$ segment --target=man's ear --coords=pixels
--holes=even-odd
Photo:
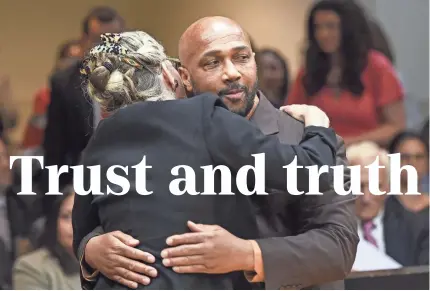
[[[191,92],[193,91],[193,88],[190,75],[187,69],[182,67],[181,66],[178,70],[179,73],[183,83],[186,90],[186,91]]]
[[[176,90],[177,84],[177,80],[175,83],[175,79],[171,72],[169,70],[165,62],[161,64],[162,69],[162,73],[164,81],[168,88],[170,88],[174,93]]]

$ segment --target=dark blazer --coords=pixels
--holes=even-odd
[[[308,287],[318,289],[344,289],[343,281],[332,282],[344,279],[350,271],[354,262],[359,239],[357,233],[356,217],[354,213],[354,203],[355,199],[354,195],[338,196],[332,188],[321,196],[301,196],[297,199],[288,199],[286,195],[272,195],[268,197],[254,197],[258,211],[258,223],[261,236],[266,237],[257,241],[262,251],[265,274],[265,287],[270,290],[277,289],[295,289]],[[264,95],[259,91],[259,104],[251,119],[267,136],[275,136],[284,144],[298,144],[303,136],[304,128],[303,124],[290,116],[273,107]],[[343,140],[338,136],[336,164],[346,166],[347,162]],[[350,179],[349,169],[345,168],[344,179],[345,189],[349,189]]]
[[[384,228],[385,253],[406,268],[408,266],[429,265],[429,208],[417,213],[411,212],[404,208],[403,206],[395,196],[389,196],[386,201],[383,220]]]
[[[63,166],[72,166],[76,165],[93,132],[93,108],[92,101],[86,95],[81,87],[82,81],[79,69],[81,64],[78,62],[65,69],[55,73],[50,79],[51,99],[47,112],[47,125],[45,131],[43,144],[44,158],[44,166],[54,165]],[[49,189],[48,170],[44,169],[38,182],[42,193],[46,193]],[[53,201],[52,196],[48,196],[41,194],[43,202],[43,209],[40,209],[40,215],[45,215],[50,208]],[[72,171],[69,169],[69,173],[65,173],[60,176],[60,190],[72,181]]]
[[[114,165],[131,166],[140,163],[145,155],[147,165],[153,166],[146,173],[146,186],[153,194],[146,196],[138,195],[135,181],[137,177],[135,171],[130,168],[126,177],[132,186],[125,196],[109,195],[76,195],[73,212],[74,248],[76,252],[82,239],[100,224],[106,232],[120,230],[138,239],[141,243],[138,248],[153,254],[158,258],[153,266],[159,270],[159,277],[148,286],[138,286],[145,289],[232,289],[234,281],[232,274],[220,275],[198,274],[178,274],[161,264],[160,252],[165,246],[165,239],[171,234],[187,232],[186,220],[192,220],[200,223],[220,225],[238,237],[250,239],[258,236],[254,212],[249,196],[242,195],[235,186],[236,173],[242,166],[254,164],[253,154],[265,153],[265,176],[267,186],[278,189],[286,189],[287,176],[282,166],[290,164],[296,156],[299,165],[335,165],[336,136],[333,130],[319,127],[307,127],[304,133],[304,140],[300,146],[282,145],[276,137],[265,136],[247,120],[227,110],[219,98],[211,93],[189,99],[158,102],[148,102],[136,103],[118,111],[111,117],[102,121],[85,151],[82,160],[83,166],[100,165],[102,170],[101,179],[102,192],[106,194],[107,185],[114,191],[122,191],[121,187],[108,181],[106,177],[107,168]],[[186,165],[195,171],[195,191],[202,193],[205,188],[204,176],[201,167],[208,165],[227,165],[232,172],[232,192],[237,195],[194,195],[187,193],[177,196],[171,194],[170,182],[175,178],[172,169],[179,165]],[[95,285],[95,289],[116,289],[125,287],[101,276]],[[330,175],[326,174],[320,181],[322,189],[328,189],[332,183]],[[86,190],[91,186],[90,174],[86,172],[84,184]],[[220,190],[221,180],[219,175],[215,177],[216,193]],[[300,191],[308,191],[308,183],[298,183]],[[305,178],[309,172],[305,169],[298,174]],[[183,178],[183,171],[179,171],[179,178]]]
[[[44,162],[45,166],[52,165],[56,165],[60,166],[65,165],[71,166],[76,165],[93,132],[93,110],[92,101],[85,95],[81,85],[82,82],[79,70],[79,62],[76,63],[65,69],[54,74],[51,79],[51,101],[48,107],[47,116],[47,125],[45,131],[43,146],[44,152]],[[61,184],[64,185],[71,181],[71,174],[62,174]]]

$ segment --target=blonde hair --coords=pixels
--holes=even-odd
[[[346,149],[346,155],[348,160],[353,163],[362,164],[366,163],[366,166],[370,164],[375,161],[376,157],[379,157],[379,161],[380,165],[385,167],[387,180],[388,182],[390,178],[390,162],[387,151],[379,147],[376,143],[366,141],[360,143],[354,144],[350,146]]]
[[[115,43],[107,45],[121,47],[121,53],[114,53],[103,48],[104,44],[98,45],[104,49],[98,49],[94,52],[95,47],[86,60],[87,82],[83,85],[89,96],[101,105],[103,109],[109,112],[139,101],[158,101],[175,99],[175,95],[165,86],[162,76],[161,64],[167,59],[163,46],[148,34],[141,31],[139,31],[116,34]]]

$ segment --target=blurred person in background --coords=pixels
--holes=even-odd
[[[0,137],[0,256],[1,260],[0,265],[0,289],[10,289],[11,278],[12,252],[12,238],[10,232],[10,226],[8,208],[7,210],[6,191],[7,187],[11,184],[12,180],[12,176],[11,171],[9,167],[9,155],[5,144]]]
[[[363,10],[355,1],[333,0],[323,0],[316,3],[311,10],[308,19],[307,27],[308,41],[304,66],[299,73],[287,99],[287,104],[308,104],[317,106],[327,113],[336,132],[343,137],[347,145],[362,141],[372,141],[386,147],[395,134],[404,129],[405,125],[405,113],[403,101],[404,94],[403,89],[393,66],[388,58],[373,48],[372,38],[368,22]]]
[[[353,271],[365,271],[369,270],[393,268],[404,266],[429,265],[429,230],[428,215],[418,215],[405,209],[399,201],[400,196],[375,195],[371,193],[369,188],[370,178],[369,171],[365,167],[373,163],[379,156],[379,164],[385,168],[379,168],[379,191],[389,192],[389,159],[386,151],[373,142],[363,142],[350,146],[347,150],[347,156],[352,166],[361,166],[361,190],[364,195],[359,195],[356,201],[356,211],[359,226],[358,231],[360,239],[355,262],[353,267]]]
[[[33,111],[27,124],[21,148],[26,151],[30,150],[33,151],[37,149],[42,145],[46,123],[46,114],[48,106],[50,102],[50,87],[44,87],[37,92],[34,98],[33,107]],[[53,73],[54,74],[67,68],[72,65],[83,57],[83,53],[81,47],[80,40],[73,40],[62,43],[58,50],[56,61]]]
[[[72,166],[77,164],[81,154],[103,114],[99,106],[86,96],[81,88],[80,63],[75,63],[67,68],[56,73],[52,76],[50,85],[51,95],[51,101],[48,107],[47,120],[43,144],[44,158],[44,162],[45,166],[54,165],[58,165],[59,168],[64,165]],[[103,6],[93,8],[82,22],[82,50],[86,52],[100,41],[100,34],[111,32],[113,33],[123,31],[125,23],[123,18],[119,15],[117,11],[109,7]],[[41,184],[42,193],[48,192],[48,171],[44,171]],[[70,182],[72,177],[70,173],[68,174],[62,174],[60,178],[60,189]],[[45,207],[49,208],[51,197],[47,196],[43,196]]]
[[[422,139],[428,143],[429,143],[429,119],[427,116],[427,120],[424,123],[424,124],[421,129],[420,134]]]
[[[285,99],[288,93],[289,85],[289,71],[287,61],[281,54],[281,53],[273,49],[264,48],[257,52],[256,57],[257,60],[259,88],[272,104],[274,107],[279,108],[285,103]]]
[[[429,150],[428,141],[422,139],[420,134],[413,132],[406,131],[400,133],[393,139],[388,148],[390,154],[401,153],[401,167],[408,165],[413,166],[416,170],[419,183],[418,191],[423,195],[402,195],[398,197],[403,206],[409,211],[414,212],[428,212],[429,204],[429,155]],[[408,184],[408,175],[406,170],[401,171],[401,191],[403,194],[407,192]]]
[[[28,290],[32,289],[49,290],[57,290],[61,289],[72,290],[80,290],[79,269],[79,264],[73,254],[73,241],[72,212],[74,201],[74,193],[72,187],[66,189],[63,195],[57,196],[48,215],[44,232],[38,249],[30,253],[23,255],[16,260],[13,270],[13,288],[16,290]]]
[[[8,144],[9,139],[8,138],[8,134],[11,130],[15,128],[17,124],[18,115],[14,103],[12,99],[12,93],[11,89],[10,80],[8,76],[4,75],[0,75],[0,136],[4,143]]]

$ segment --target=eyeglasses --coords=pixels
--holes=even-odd
[[[404,161],[418,160],[422,160],[428,157],[427,156],[426,154],[413,154],[405,153],[401,153],[401,159]]]
[[[176,58],[168,57],[167,60],[168,60],[172,63],[173,67],[177,70],[181,67],[182,67],[180,60]]]

